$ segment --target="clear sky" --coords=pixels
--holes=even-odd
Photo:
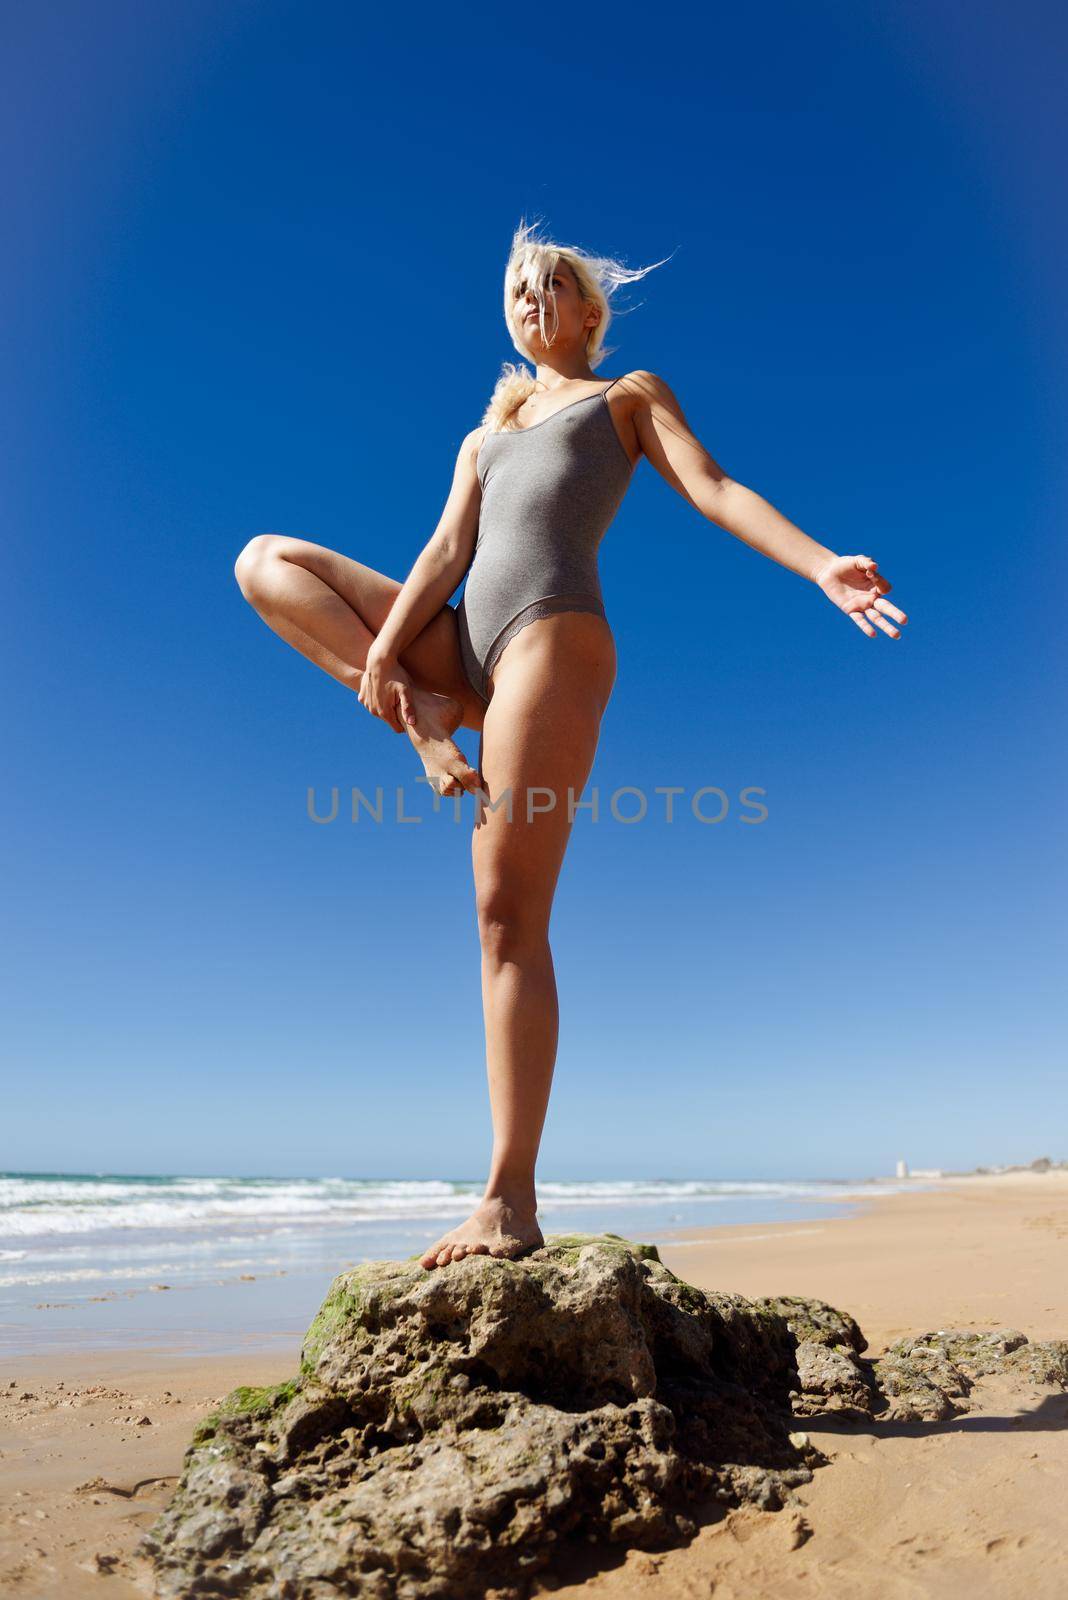
[[[412,748],[267,629],[236,588],[233,560],[256,532],[300,533],[403,579],[439,519],[457,450],[513,351],[502,324],[501,285],[509,238],[524,213],[563,241],[661,267],[619,300],[604,375],[648,367],[671,383],[696,433],[720,464],[838,552],[875,555],[911,621],[901,641],[868,640],[813,587],[702,519],[644,461],[600,555],[620,669],[590,785],[601,790],[602,821],[577,820],[555,903],[552,937],[562,1012],[560,1049],[540,1168],[542,1178],[840,1176],[1067,1155],[1064,997],[1065,224],[1060,196],[1066,21],[1059,5],[830,0],[749,8],[428,6],[44,0],[3,20],[5,572],[4,1061],[1,1164],[4,1168],[482,1178],[490,1141],[470,855],[471,805],[435,816]],[[311,822],[306,791],[381,785],[422,823]],[[604,814],[622,784],[649,795],[649,814],[630,826]],[[698,823],[686,801],[708,784],[732,800],[722,824]],[[766,790],[767,821],[747,826],[737,796],[747,784]],[[655,786],[687,791],[670,826]]]

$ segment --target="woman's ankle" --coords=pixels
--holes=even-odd
[[[537,1208],[536,1190],[533,1179],[525,1180],[505,1179],[501,1178],[488,1181],[481,1203],[485,1204],[493,1202],[505,1205],[519,1214],[535,1216]]]

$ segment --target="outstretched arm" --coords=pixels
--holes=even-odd
[[[876,627],[893,639],[901,635],[897,625],[907,623],[906,614],[882,598],[892,587],[867,555],[841,556],[807,535],[758,493],[728,476],[694,436],[670,387],[654,374],[643,370],[629,373],[626,386],[634,397],[634,423],[643,452],[665,480],[705,517],[755,549],[813,583],[869,637],[875,637]]]

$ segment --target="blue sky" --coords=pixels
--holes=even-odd
[[[562,240],[660,268],[619,300],[605,375],[645,366],[667,379],[712,455],[827,545],[876,556],[911,620],[902,641],[868,640],[812,587],[703,520],[643,462],[600,556],[620,668],[591,781],[606,802],[619,785],[765,789],[766,823],[664,821],[577,823],[553,911],[562,1036],[539,1173],[545,1178],[839,1176],[1065,1155],[1064,1004],[1064,225],[1056,194],[1066,22],[1054,5],[986,5],[962,18],[948,0],[693,10],[619,5],[599,14],[278,3],[62,4],[10,10],[3,25],[5,166],[6,702],[3,1167],[482,1178],[490,1143],[467,810],[434,817],[413,750],[267,629],[238,593],[232,562],[255,532],[301,533],[403,579],[438,521],[457,449],[512,351],[501,318],[501,279],[511,231],[524,213]],[[311,823],[306,794],[403,785],[421,824]]]

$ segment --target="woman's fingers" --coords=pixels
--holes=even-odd
[[[907,619],[904,613],[884,602],[877,600],[871,605],[847,612],[851,619],[868,637],[875,637],[876,628],[892,638],[900,638],[900,630],[884,618],[883,610],[904,623]]]
[[[879,598],[874,601],[875,607],[898,623],[903,624],[907,623],[907,615],[893,604]]]
[[[391,680],[387,688],[384,717],[392,728],[398,733],[405,733],[407,725],[403,705],[404,685],[397,681]]]
[[[375,692],[366,669],[362,676],[357,695],[359,702],[370,714],[384,720],[398,733],[405,731],[397,708],[397,691],[405,686],[392,682],[386,686],[386,695],[383,700]]]
[[[877,561],[873,558],[861,555],[854,558],[854,565],[857,570],[864,573],[874,588],[882,594],[888,593],[892,586],[890,582],[879,572]]]
[[[405,725],[414,725],[415,718],[406,686],[402,684],[399,686],[398,703],[400,714]]]
[[[852,557],[842,557],[841,578],[837,594],[834,585],[827,591],[843,611],[867,637],[874,638],[877,630],[893,638],[901,637],[899,629],[892,624],[907,624],[907,615],[896,606],[882,598],[891,589],[891,584],[878,570],[877,562],[868,555],[858,554]],[[866,582],[862,583],[860,574]]]
[[[900,637],[900,630],[882,617],[881,613],[872,606],[866,610],[865,614],[868,619],[889,636],[895,638]]]
[[[391,685],[391,721],[397,732],[406,732],[408,727],[414,725],[415,718],[406,685],[395,680]]]

